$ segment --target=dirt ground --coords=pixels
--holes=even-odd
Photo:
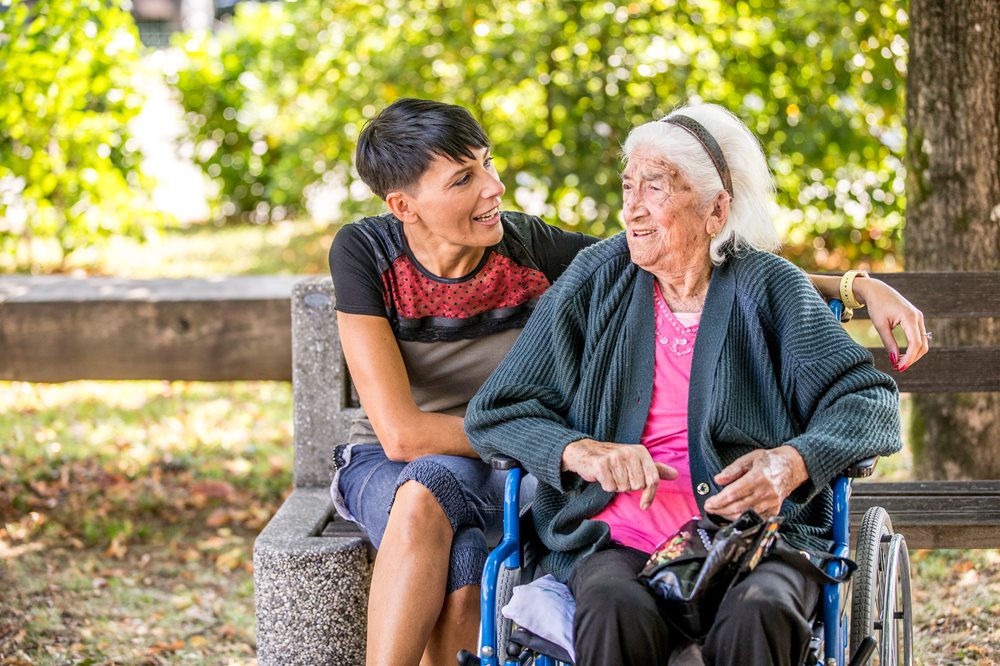
[[[75,665],[256,664],[251,561],[253,535],[226,529],[202,533],[179,533],[169,542],[133,547],[120,556],[97,549],[51,548],[30,549],[4,561],[0,584],[0,664],[7,666],[27,664]]]
[[[252,532],[224,529],[179,531],[168,541],[129,548],[122,556],[97,549],[27,547],[15,556],[7,551],[0,576],[0,662],[3,666],[42,665],[220,664],[233,666],[255,664],[252,576],[251,572]],[[1000,554],[994,551],[914,552],[914,636],[917,664],[935,665],[1000,664]]]

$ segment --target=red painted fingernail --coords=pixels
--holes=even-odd
[[[903,365],[899,367],[898,370],[900,373],[904,372],[908,367],[908,365]]]
[[[898,355],[895,353],[890,353],[890,361],[894,368],[897,364],[898,360]]]

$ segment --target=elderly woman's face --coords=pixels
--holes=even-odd
[[[658,150],[640,146],[631,156],[622,176],[624,205],[623,212],[628,244],[632,261],[640,267],[655,273],[660,269],[678,270],[690,265],[691,261],[709,261],[708,211],[699,211],[695,196],[685,175]]]

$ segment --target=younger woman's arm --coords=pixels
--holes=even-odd
[[[882,341],[896,369],[901,372],[919,360],[929,349],[923,314],[897,291],[883,281],[869,277],[862,272],[853,282],[853,290],[856,299],[867,307],[870,318]],[[820,293],[829,300],[840,298],[840,276],[818,275],[810,274],[809,278]],[[907,352],[901,357],[900,350],[891,331],[901,326],[907,340]]]
[[[365,411],[386,454],[391,460],[409,462],[422,455],[445,454],[476,458],[480,457],[472,449],[464,432],[461,417],[421,411],[417,406],[410,391],[408,377],[399,348],[388,321],[383,317],[337,312],[339,333],[350,372]]]

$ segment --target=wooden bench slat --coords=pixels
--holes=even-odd
[[[856,482],[853,486],[853,498],[859,498],[867,496],[878,497],[883,497],[895,495],[938,496],[946,496],[950,497],[971,495],[996,497],[1000,502],[1000,480],[966,480],[961,481],[917,481],[895,482]]]
[[[1000,531],[995,526],[983,525],[949,525],[945,524],[919,525],[908,524],[893,519],[894,528],[904,535],[909,549],[967,549],[1000,548]],[[856,537],[856,530],[852,536]]]
[[[894,371],[884,348],[870,348],[877,368],[893,377],[902,392],[1000,392],[1000,346],[964,347],[943,347],[935,346],[932,353],[927,354],[915,365],[901,373]]]
[[[290,293],[299,276],[258,276],[171,280],[130,280],[119,278],[89,278],[0,276],[0,380],[58,382],[85,379],[123,380],[150,379],[218,381],[291,379],[291,336]]]
[[[859,524],[866,510],[873,506],[881,506],[889,512],[895,530],[905,535],[909,548],[1000,548],[1000,480],[980,481],[935,481],[858,483],[854,485],[851,502],[852,523]]]
[[[896,273],[875,273],[871,275],[886,282],[904,295],[929,318],[972,318],[995,317],[1000,313],[1000,273],[994,272],[926,272],[914,273],[900,272]],[[868,319],[867,310],[863,308],[855,311],[855,317]]]
[[[926,517],[963,522],[979,518],[988,514],[1000,517],[1000,498],[964,497],[943,498],[945,497],[923,498],[916,496],[894,496],[892,497],[853,497],[851,501],[852,509],[857,506],[859,511],[876,505],[885,507],[893,517],[906,515],[916,522],[920,522]]]

